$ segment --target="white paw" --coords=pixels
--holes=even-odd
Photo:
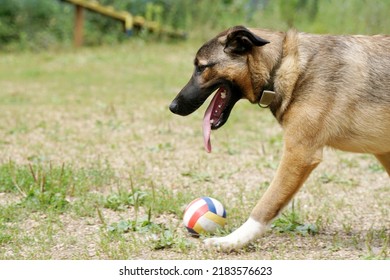
[[[230,234],[224,237],[209,238],[204,240],[205,247],[213,247],[219,250],[225,251],[229,251],[239,249],[243,247],[249,243],[256,240],[265,230],[267,227],[251,218],[249,218],[243,225],[236,230]]]

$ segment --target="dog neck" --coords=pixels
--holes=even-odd
[[[275,99],[276,95],[274,87],[274,81],[276,70],[276,69],[280,68],[277,66],[281,63],[279,61],[275,67],[274,66],[270,74],[270,78],[266,85],[263,87],[258,104],[261,108],[268,108]]]
[[[267,108],[271,106],[271,105],[275,100],[277,96],[277,93],[275,92],[275,88],[274,86],[276,73],[280,66],[282,58],[282,53],[281,51],[275,64],[272,68],[270,72],[270,76],[267,82],[263,87],[261,90],[259,102],[258,103],[259,107],[263,108]]]

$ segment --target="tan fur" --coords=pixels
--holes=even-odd
[[[248,29],[254,34],[271,42],[261,47],[255,47],[248,53],[240,55],[229,55],[224,49],[227,39],[232,32],[236,32],[237,28],[233,28],[222,33],[202,47],[197,55],[199,61],[218,61],[219,63],[207,70],[207,83],[225,77],[239,85],[245,98],[254,103],[259,102],[262,90],[270,85],[276,93],[276,97],[269,107],[284,130],[284,143],[282,159],[275,176],[268,189],[252,211],[251,217],[263,225],[269,224],[299,189],[313,170],[321,161],[324,146],[328,146],[345,151],[374,154],[390,176],[390,36],[346,36],[316,35],[300,33],[293,30],[286,33],[269,31],[258,29]],[[242,246],[229,244],[226,238],[222,241],[214,240],[210,241],[228,248]]]
[[[297,191],[312,171],[321,162],[323,146],[329,146],[346,151],[375,154],[390,175],[390,59],[381,65],[390,51],[390,47],[382,47],[390,43],[389,37],[370,37],[366,36],[332,37],[328,40],[339,40],[346,45],[344,50],[330,50],[324,54],[314,53],[320,48],[327,48],[327,41],[317,42],[320,36],[300,33],[291,31],[286,34],[283,45],[283,53],[281,63],[274,80],[275,90],[281,100],[279,106],[274,109],[276,117],[284,129],[284,148],[282,160],[275,177],[269,188],[251,213],[253,218],[268,224],[288,202]],[[326,81],[327,75],[333,72],[340,71],[342,76],[336,87],[329,88],[330,81]],[[371,90],[368,81],[369,70],[376,71],[377,84],[381,86]],[[370,53],[378,57],[378,61],[369,67]],[[342,72],[334,67],[340,59],[344,63]],[[375,91],[374,97],[365,97],[365,90]],[[314,55],[317,59],[316,64],[309,63]],[[386,80],[384,84],[380,79]]]

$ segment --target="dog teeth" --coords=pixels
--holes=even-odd
[[[226,91],[222,91],[220,94],[222,99],[225,99],[226,97]]]
[[[211,119],[210,122],[210,124],[213,124],[214,123],[214,119]]]

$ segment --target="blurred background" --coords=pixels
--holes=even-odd
[[[345,34],[367,34],[390,33],[390,1],[376,0],[227,0],[197,0],[193,1],[185,0],[98,0],[100,4],[113,6],[116,10],[128,11],[133,15],[147,16],[149,4],[160,7],[158,19],[163,25],[173,29],[187,31],[188,37],[202,40],[212,37],[213,33],[238,24],[272,29],[285,30],[292,27],[305,32]],[[74,6],[59,0],[0,0],[0,50],[4,51],[27,50],[40,50],[72,47],[74,19]],[[92,12],[85,12],[84,29],[84,45],[90,46],[119,43],[129,39],[129,35],[122,31],[122,26],[116,21]],[[138,36],[155,39],[162,39],[146,32],[140,32]]]

